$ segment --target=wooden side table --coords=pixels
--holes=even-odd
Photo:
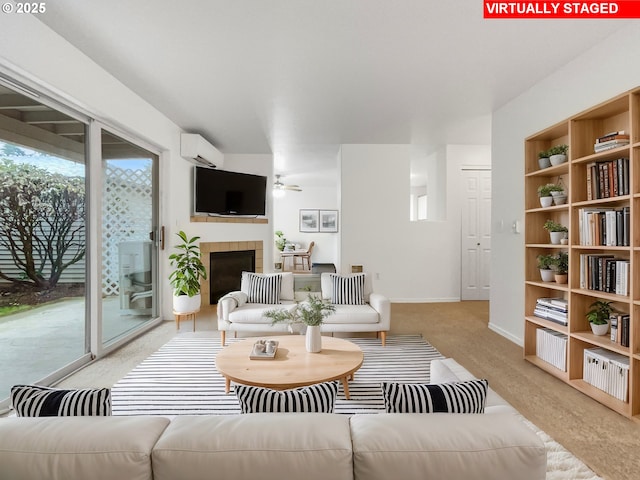
[[[195,331],[195,326],[196,314],[200,309],[188,312],[180,312],[180,313],[173,311],[175,317],[176,323],[176,330],[179,330],[181,321],[193,321],[193,331]]]

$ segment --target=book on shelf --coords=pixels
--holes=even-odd
[[[548,363],[563,371],[566,371],[567,349],[567,335],[547,328],[538,328],[536,332],[536,356]]]
[[[612,140],[599,143],[594,143],[594,152],[597,153],[615,148],[624,146],[629,145],[630,141],[627,139],[621,139],[617,140],[616,139]]]
[[[568,301],[561,297],[542,297],[537,299],[537,304],[538,304],[561,310],[566,312],[568,309]]]
[[[568,312],[566,307],[551,304],[550,302],[545,302],[546,299],[538,299],[534,311],[534,316],[555,322],[562,325],[567,326],[568,322]]]
[[[579,259],[579,282],[580,288],[591,290],[607,292],[625,296],[629,296],[629,260],[625,259],[617,258],[609,254],[580,254]]]
[[[629,358],[623,355],[598,347],[584,350],[583,371],[583,380],[589,384],[624,402],[628,401],[629,371]]]
[[[596,139],[596,143],[600,143],[620,138],[623,139],[628,139],[630,138],[628,134],[627,133],[626,135],[624,130],[619,130],[621,131],[616,131],[610,132]]]
[[[620,158],[613,160],[596,162],[592,162],[586,165],[586,194],[587,200],[599,199],[625,195],[629,194],[629,158]]]
[[[629,207],[616,208],[603,207],[601,208],[582,208],[578,209],[578,235],[580,245],[591,246],[629,246],[629,231],[630,211]]]

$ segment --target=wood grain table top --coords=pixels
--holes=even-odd
[[[223,348],[216,356],[216,368],[227,380],[246,385],[259,386],[276,389],[289,389],[329,381],[349,378],[363,363],[363,353],[359,346],[345,339],[322,336],[322,350],[318,353],[310,353],[306,351],[304,334],[283,336],[248,338],[231,344]],[[254,360],[249,359],[254,343],[260,338],[277,340],[279,344],[274,358]]]

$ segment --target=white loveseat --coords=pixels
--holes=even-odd
[[[230,293],[221,298],[218,303],[218,328],[220,332],[222,345],[225,345],[226,331],[243,332],[282,332],[287,331],[287,325],[283,324],[271,325],[271,320],[263,315],[265,311],[278,308],[293,309],[296,305],[296,295],[294,291],[294,280],[292,272],[271,275],[281,275],[280,304],[248,303],[248,276],[243,272],[240,291]],[[365,305],[335,305],[336,311],[325,319],[321,328],[322,332],[376,332],[384,345],[386,341],[386,335],[390,327],[390,301],[382,295],[373,292],[371,276],[365,273],[364,290]],[[328,301],[331,297],[331,273],[321,273],[321,296]]]
[[[140,480],[196,480],[212,478],[278,480],[289,478],[348,480],[418,479],[543,480],[546,474],[546,452],[544,444],[534,432],[523,423],[518,413],[490,389],[484,414],[368,414],[270,413],[212,416],[179,416],[172,420],[161,417],[78,417],[8,418],[0,419],[0,479],[99,480],[117,479]],[[433,362],[432,381],[464,379],[472,376],[452,360]]]

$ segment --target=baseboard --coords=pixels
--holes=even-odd
[[[516,344],[522,347],[523,345],[523,340],[515,336],[509,332],[497,326],[491,322],[489,322],[488,327],[491,330],[506,338]]]
[[[460,302],[460,297],[448,297],[446,298],[391,298],[390,301],[392,303],[433,303],[454,302]]]

